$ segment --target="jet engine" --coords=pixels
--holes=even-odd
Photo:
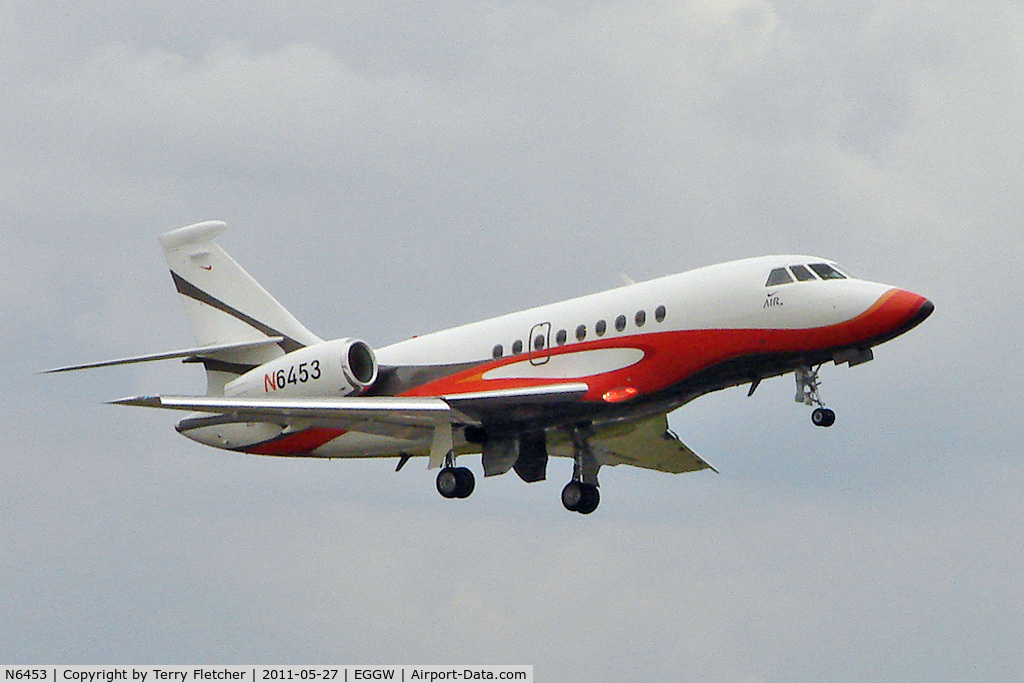
[[[225,396],[230,397],[314,397],[331,397],[357,395],[367,389],[376,381],[378,370],[376,359],[372,349],[363,341],[346,338],[324,342],[300,349],[258,366],[225,385]]]

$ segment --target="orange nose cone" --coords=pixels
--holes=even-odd
[[[929,300],[924,297],[905,290],[899,290],[895,297],[898,307],[904,314],[904,319],[901,325],[900,333],[907,331],[924,321],[934,310],[934,304]]]
[[[926,298],[919,308],[916,314],[917,318],[915,325],[921,322],[931,315],[934,310],[934,304]]]
[[[883,335],[882,341],[891,339],[904,333],[917,326],[934,312],[934,304],[925,297],[906,290],[894,289],[880,300],[881,307],[879,311],[884,319],[884,325],[889,331]]]

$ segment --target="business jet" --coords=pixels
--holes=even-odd
[[[197,344],[194,348],[57,368],[56,372],[177,358],[205,367],[207,386],[205,396],[134,396],[110,403],[192,412],[177,424],[177,432],[202,444],[249,454],[325,458],[397,458],[397,472],[413,457],[426,457],[442,497],[466,499],[476,487],[472,470],[456,464],[457,456],[480,452],[485,478],[513,471],[525,482],[544,481],[549,457],[571,457],[574,471],[560,498],[566,509],[587,515],[599,505],[599,468],[623,464],[676,474],[712,468],[668,428],[667,414],[703,394],[748,383],[750,396],[764,379],[794,373],[797,401],[810,406],[813,425],[831,427],[837,415],[821,401],[818,374],[825,362],[853,366],[872,360],[874,347],[915,327],[931,314],[935,306],[924,297],[899,288],[862,280],[829,259],[799,255],[767,256],[727,262],[428,334],[376,349],[353,337],[326,341],[309,331],[213,241],[227,228],[224,222],[208,221],[169,231],[159,239]]]

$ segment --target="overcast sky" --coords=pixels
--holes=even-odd
[[[538,681],[1020,680],[1024,669],[1024,466],[1021,453],[1024,145],[1024,12],[1015,1],[607,2],[286,3],[0,3],[0,362],[0,663],[533,663]],[[172,362],[43,377],[31,373],[55,365],[177,348],[192,343],[156,240],[163,231],[208,218],[229,222],[220,243],[309,327],[324,337],[355,336],[377,347],[416,334],[619,285],[621,272],[642,280],[733,258],[780,252],[819,253],[870,279],[897,284],[932,298],[937,311],[923,326],[877,349],[870,365],[824,368],[824,397],[839,415],[832,430],[814,429],[788,377],[765,382],[752,399],[738,388],[698,399],[670,417],[679,436],[720,471],[677,476],[619,467],[602,471],[602,507],[588,518],[565,512],[558,499],[572,463],[553,461],[545,483],[526,485],[512,475],[482,480],[468,501],[444,501],[421,463],[293,461],[231,454],[199,446],[173,432],[178,415],[103,405],[103,401],[135,393],[203,392],[202,370]]]

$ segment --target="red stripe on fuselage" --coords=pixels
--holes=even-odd
[[[881,296],[869,309],[849,320],[829,326],[803,329],[717,329],[646,333],[573,344],[549,349],[550,356],[604,348],[626,347],[639,349],[645,354],[642,361],[626,368],[582,378],[590,387],[583,400],[599,400],[608,390],[635,387],[641,395],[657,391],[682,381],[700,371],[729,360],[749,355],[808,353],[827,349],[854,346],[884,337],[910,320],[927,300],[923,297],[901,289],[891,289]],[[436,396],[564,383],[566,379],[535,378],[483,379],[482,375],[489,370],[529,359],[525,353],[485,363],[409,390],[404,396]]]
[[[858,345],[883,338],[905,325],[919,312],[927,299],[904,290],[890,289],[866,311],[848,321],[824,327],[803,329],[720,329],[646,333],[573,344],[549,349],[550,356],[604,348],[627,347],[642,350],[645,356],[640,362],[626,368],[584,378],[590,387],[583,400],[600,401],[606,392],[632,387],[640,394],[655,392],[682,381],[696,373],[725,361],[749,355],[788,353],[805,353]],[[529,379],[521,378],[483,380],[482,375],[488,370],[528,360],[526,353],[488,362],[406,391],[403,396],[433,396],[564,383],[564,379]],[[341,429],[311,428],[283,436],[242,450],[252,454],[285,456],[306,455],[345,433]]]
[[[307,455],[316,449],[346,433],[345,430],[325,428],[311,428],[302,431],[290,433],[262,443],[241,450],[246,453],[262,455]]]

